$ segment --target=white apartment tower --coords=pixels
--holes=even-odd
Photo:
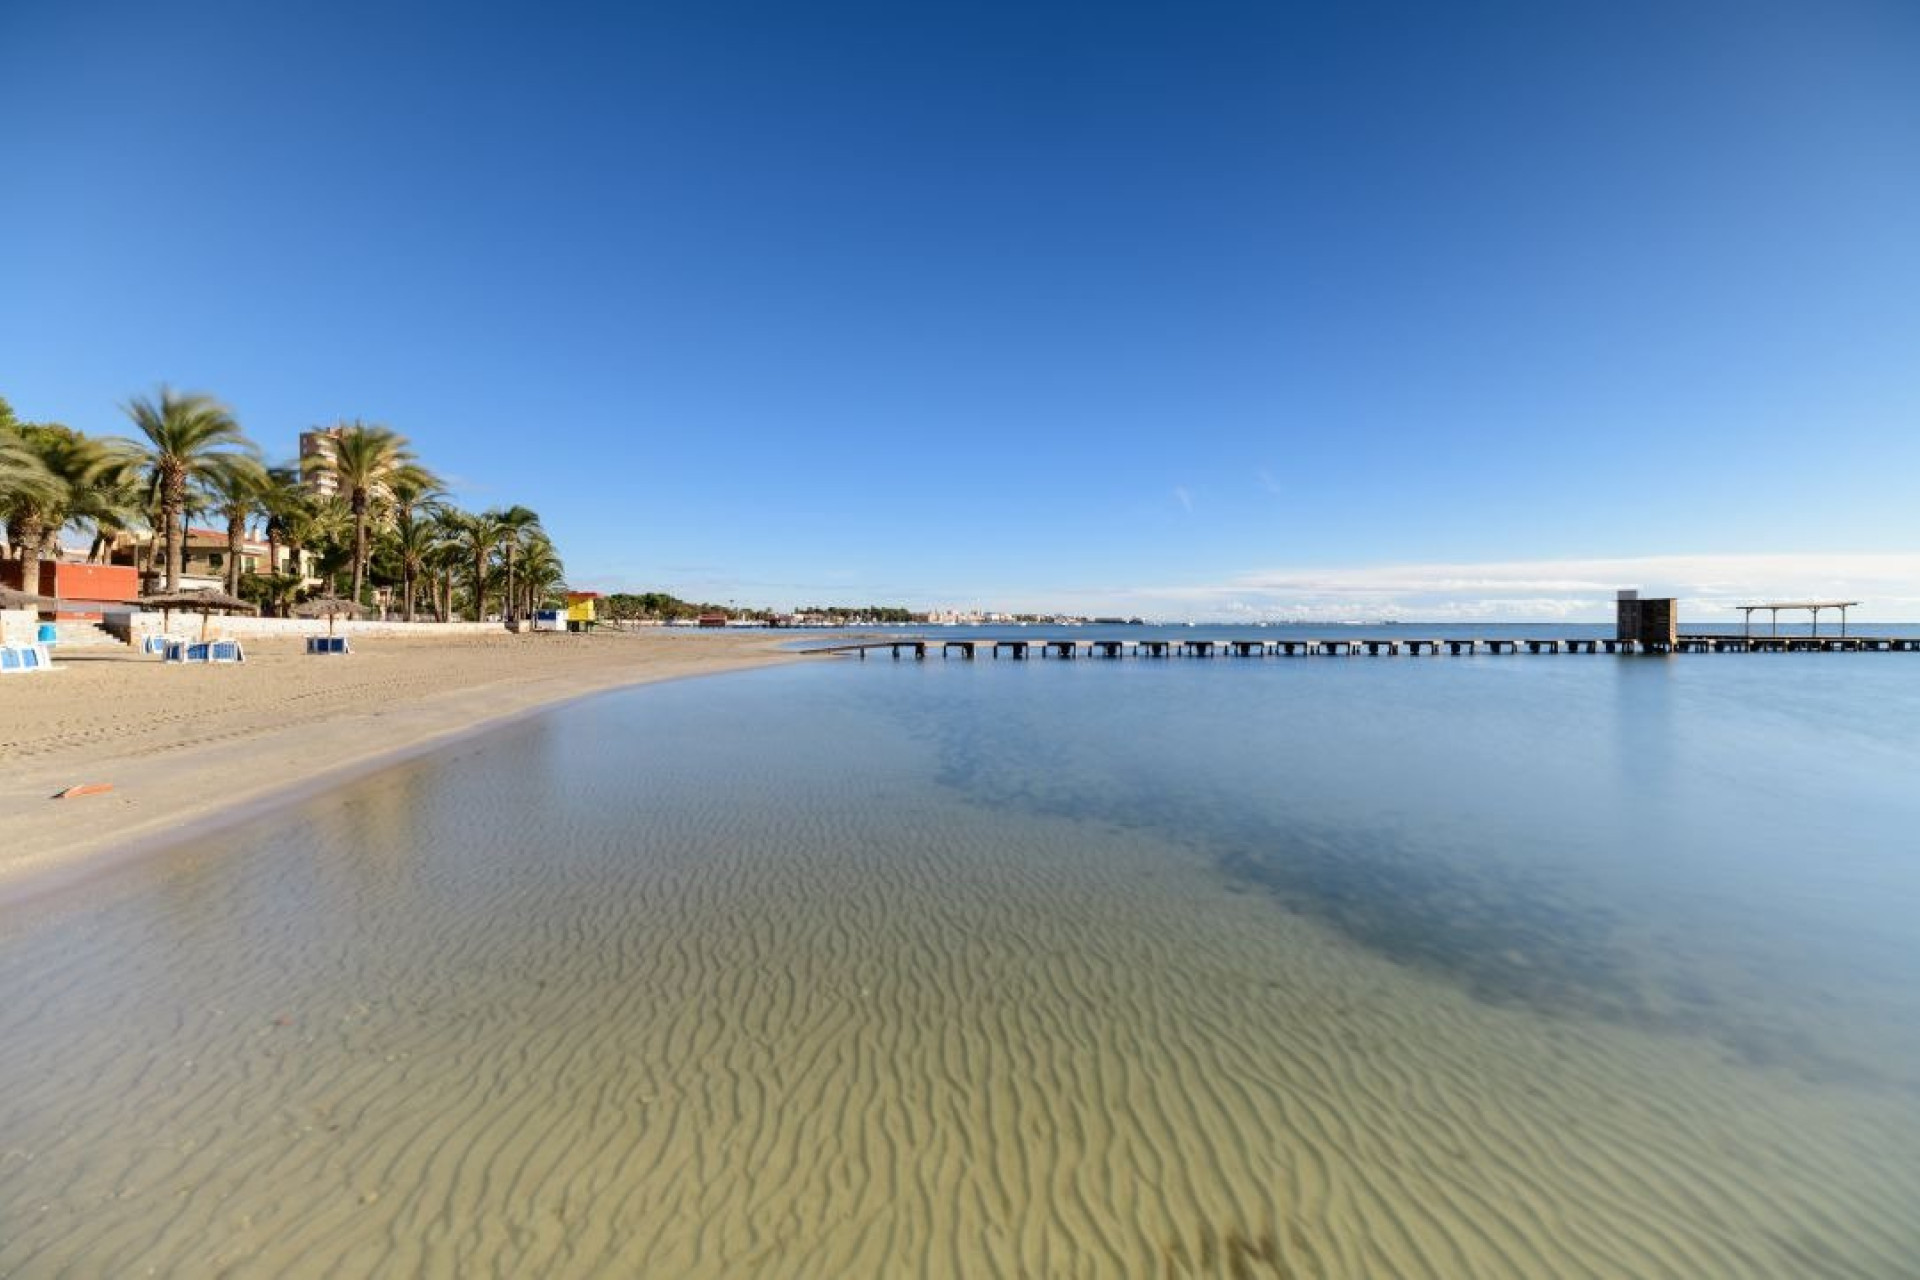
[[[333,441],[341,435],[343,428],[337,426],[329,428],[317,428],[299,435],[299,467],[302,480],[312,492],[321,497],[332,497],[337,491],[338,486],[336,477],[318,464],[320,459],[331,459],[333,455]]]

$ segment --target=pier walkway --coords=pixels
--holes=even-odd
[[[914,637],[859,641],[826,646],[813,652],[866,656],[876,651],[923,660],[936,649],[942,657],[1039,659],[1199,658],[1465,656],[1483,653],[1492,655],[1920,652],[1920,637],[1826,636],[1771,636],[1692,634],[1679,636],[1672,645],[1600,637],[1487,638],[1335,637],[1316,639],[1167,639],[983,638],[945,639]]]

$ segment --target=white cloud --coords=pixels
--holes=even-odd
[[[1249,616],[1311,620],[1382,619],[1603,619],[1610,616],[1616,591],[1624,587],[1681,598],[1683,616],[1702,620],[1737,619],[1736,604],[1767,600],[1859,600],[1858,618],[1891,621],[1920,619],[1920,552],[1858,554],[1690,555],[1469,563],[1419,563],[1338,568],[1279,568],[1247,572],[1217,583],[1138,587],[1119,593],[1131,611],[1186,618]]]
[[[1184,486],[1175,486],[1172,491],[1173,496],[1187,512],[1191,512],[1193,508],[1193,494]]]

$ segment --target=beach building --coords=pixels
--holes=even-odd
[[[586,631],[596,623],[596,603],[602,596],[597,592],[567,592],[565,616],[568,631]]]
[[[301,433],[298,442],[300,475],[303,483],[316,495],[323,498],[334,496],[338,491],[337,477],[324,467],[334,456],[334,442],[343,434],[344,428],[339,425],[329,428],[319,428]]]
[[[29,585],[21,581],[23,566],[19,561],[0,561],[0,585],[41,595],[59,601],[51,613],[53,621],[100,621],[107,609],[124,607],[140,595],[139,576],[131,567],[87,562],[81,559],[48,559],[39,561],[36,583]]]
[[[189,527],[182,551],[181,589],[224,588],[230,550],[226,531]],[[248,536],[239,542],[242,574],[268,573],[299,573],[304,588],[319,586],[317,555],[304,549],[297,551],[283,544],[271,546],[266,541]],[[164,549],[155,546],[155,535],[150,532],[121,532],[109,543],[108,562],[112,565],[133,567],[157,583],[164,564]]]

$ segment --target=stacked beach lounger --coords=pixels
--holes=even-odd
[[[0,646],[0,674],[7,675],[52,669],[48,646],[40,643],[12,643]]]
[[[167,639],[162,652],[163,661],[168,663],[207,664],[237,663],[245,661],[243,648],[237,639],[222,639],[207,641],[190,641]]]

